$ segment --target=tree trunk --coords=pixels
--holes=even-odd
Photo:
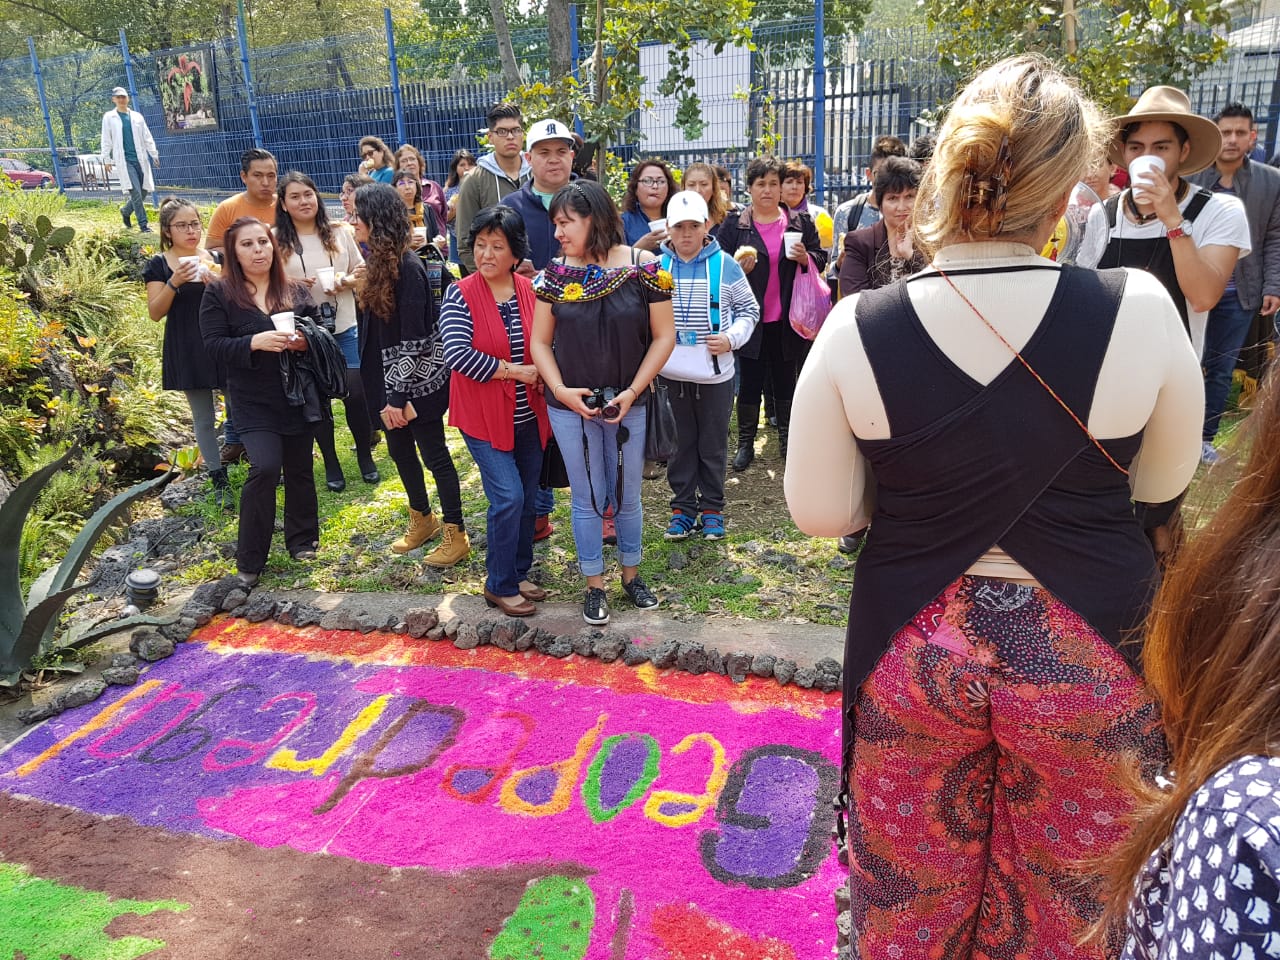
[[[510,92],[522,86],[522,80],[514,55],[510,31],[503,6],[503,0],[490,0],[495,35],[503,68],[504,81]]]
[[[545,8],[548,34],[550,79],[553,83],[572,74],[574,66],[572,62],[571,41],[572,25],[570,21],[570,0],[547,0]]]

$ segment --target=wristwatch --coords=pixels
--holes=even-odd
[[[1178,226],[1167,232],[1167,238],[1171,240],[1183,237],[1192,238],[1192,225],[1191,221],[1184,219]]]

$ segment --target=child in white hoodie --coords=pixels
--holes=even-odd
[[[661,246],[662,264],[675,280],[673,302],[678,343],[660,375],[666,385],[678,428],[678,454],[668,462],[667,478],[673,492],[671,518],[664,537],[668,540],[684,540],[700,527],[705,540],[724,538],[724,482],[728,457],[728,428],[734,400],[734,353],[749,339],[759,319],[759,307],[743,271],[708,235],[710,225],[706,202],[696,192],[682,191],[671,198],[667,210],[668,240]]]

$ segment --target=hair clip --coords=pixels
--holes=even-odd
[[[966,165],[962,186],[963,207],[961,212],[962,228],[966,234],[972,232],[974,209],[982,206],[988,213],[988,236],[996,236],[1002,231],[1013,164],[1009,138],[1006,134],[1002,140],[994,162],[994,170],[980,180],[972,162]]]

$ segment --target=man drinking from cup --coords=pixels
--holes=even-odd
[[[1168,291],[1198,354],[1202,353],[1208,312],[1220,299],[1238,259],[1251,251],[1250,233],[1243,205],[1236,197],[1195,186],[1183,178],[1213,164],[1223,142],[1216,123],[1193,113],[1186,93],[1167,85],[1146,89],[1129,113],[1116,119],[1117,132],[1109,150],[1110,161],[1130,169],[1131,188],[1091,208],[1078,263],[1084,266],[1141,268],[1155,276]],[[1162,564],[1167,561],[1180,539],[1179,498],[1163,504],[1138,504],[1144,527]]]

